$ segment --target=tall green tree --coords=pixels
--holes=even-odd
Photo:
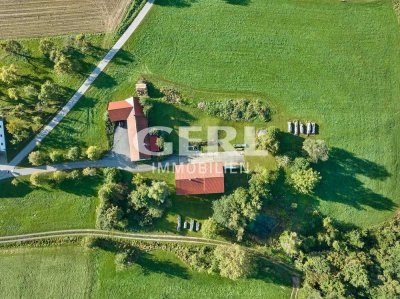
[[[277,154],[279,152],[280,146],[280,135],[281,133],[279,129],[275,127],[269,127],[266,134],[261,136],[257,138],[257,148],[262,150],[266,150],[273,155]]]
[[[299,192],[303,194],[311,194],[321,179],[320,172],[316,171],[311,168],[304,170],[299,170],[292,173],[291,173],[290,177],[291,183],[295,189]]]
[[[0,80],[6,84],[9,85],[15,84],[19,79],[20,76],[17,67],[13,64],[12,64],[7,67],[8,66],[3,66],[0,71]]]
[[[239,245],[235,244],[236,245],[221,245],[217,246],[214,252],[214,257],[218,267],[221,276],[229,278],[235,280],[241,278],[245,278],[255,273],[255,262],[253,256],[247,251]]]
[[[238,240],[242,240],[245,229],[250,220],[254,220],[258,212],[262,208],[262,203],[259,197],[254,198],[243,188],[237,188],[232,194],[222,197],[213,203],[213,219],[219,224],[226,228],[235,232]]]
[[[327,161],[329,158],[329,149],[325,142],[325,141],[317,139],[306,139],[303,143],[303,150],[307,153],[309,158],[312,162],[316,163],[319,161]]]
[[[299,247],[301,243],[301,241],[299,237],[296,232],[293,232],[285,231],[280,235],[279,240],[280,244],[285,253],[292,257],[296,255],[299,251]]]

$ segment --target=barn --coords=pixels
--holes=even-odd
[[[178,165],[175,166],[175,171],[176,193],[178,195],[214,194],[224,193],[224,173],[223,164],[220,162],[212,162],[208,163],[202,163]]]
[[[132,97],[126,100],[114,102],[110,102],[108,106],[108,114],[110,121],[119,123],[127,127],[130,155],[131,161],[145,160],[151,158],[150,156],[141,153],[139,149],[145,147],[146,149],[155,151],[159,149],[156,144],[156,138],[147,135],[144,144],[139,144],[138,133],[142,130],[148,128],[148,121],[144,114],[143,109],[137,97]]]

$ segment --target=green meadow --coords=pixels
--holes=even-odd
[[[56,187],[50,186],[35,188],[30,185],[28,177],[18,179],[20,182],[18,186],[13,186],[10,180],[0,181],[0,235],[14,235],[26,233],[47,231],[78,228],[94,228],[96,216],[96,207],[98,202],[97,195],[97,187],[99,183],[99,179],[86,178],[73,182],[65,182]]]
[[[0,291],[3,298],[19,298],[23,297],[40,298],[156,298],[190,298],[194,296],[198,298],[265,298],[267,293],[269,298],[289,298],[291,290],[291,283],[290,276],[266,265],[262,268],[259,276],[244,280],[232,281],[218,276],[195,272],[190,269],[177,258],[174,254],[162,251],[154,251],[141,254],[135,264],[122,271],[115,271],[115,254],[104,250],[89,251],[77,246],[5,249],[0,249]]]
[[[274,111],[272,124],[285,130],[289,119],[314,120],[320,125],[320,138],[326,140],[332,149],[330,161],[319,165],[323,180],[314,196],[293,199],[298,205],[298,213],[316,208],[342,222],[362,226],[377,224],[391,215],[400,201],[399,174],[400,63],[399,59],[400,39],[397,21],[390,0],[345,2],[325,0],[318,1],[280,0],[274,1],[250,0],[158,0],[146,20],[106,71],[66,119],[44,141],[44,149],[63,148],[73,145],[87,146],[93,144],[99,144],[104,150],[108,149],[103,117],[107,103],[111,100],[120,100],[132,95],[136,81],[141,75],[150,80],[157,86],[175,86],[193,101],[243,97],[268,101]],[[173,114],[173,110],[186,110],[178,106],[161,110],[154,113],[162,118],[150,117],[151,122],[157,124],[170,123],[207,124],[192,111]],[[288,137],[293,148],[302,142],[299,138]],[[170,117],[164,117],[166,111],[171,111]]]

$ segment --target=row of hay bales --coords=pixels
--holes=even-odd
[[[201,228],[201,223],[192,219],[191,218],[190,222],[186,221],[183,222],[183,228],[185,229],[189,229],[190,231],[194,231],[198,232]],[[181,230],[182,217],[179,215],[178,214],[177,221],[177,231],[180,232]]]
[[[302,122],[295,120],[297,121],[289,121],[288,124],[288,133],[290,133],[296,135],[302,134],[307,135],[313,135],[318,134],[318,125],[314,122],[308,122],[304,124]]]

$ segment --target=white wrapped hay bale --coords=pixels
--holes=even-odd
[[[316,134],[316,123],[314,122],[311,123],[312,127],[312,134]]]
[[[306,130],[304,124],[302,123],[299,124],[300,128],[300,134],[306,134]]]
[[[299,123],[300,122],[296,121],[294,123],[294,134],[297,135],[299,134]]]
[[[290,120],[288,123],[288,133],[293,133],[293,124]]]
[[[311,122],[308,122],[307,125],[307,135],[311,134],[312,130],[312,127]]]

